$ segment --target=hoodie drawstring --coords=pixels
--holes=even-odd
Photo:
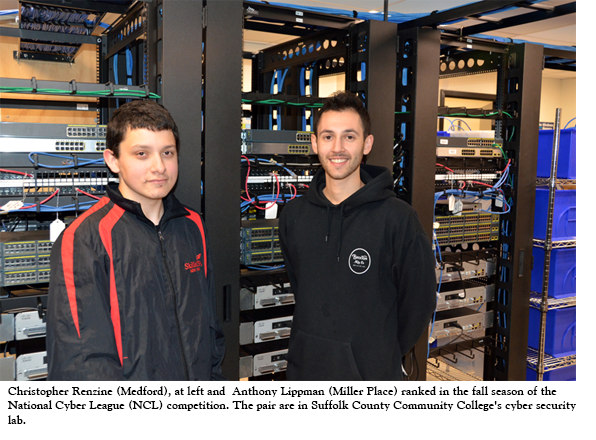
[[[325,240],[327,243],[330,235],[331,221],[330,211],[330,208],[327,204],[327,211],[328,223],[327,234],[325,238]]]
[[[337,261],[339,264],[340,258],[340,253],[342,241],[343,214],[344,208],[343,203],[340,207],[340,214],[339,212],[340,220],[339,237],[338,241],[337,256]],[[328,224],[327,233],[325,239],[327,243],[329,240],[331,229],[331,210],[328,204],[327,209]]]
[[[340,210],[340,221],[339,236],[337,254],[337,261],[339,264],[340,260],[340,252],[342,240],[342,234],[343,218],[343,214],[344,206],[342,203]]]

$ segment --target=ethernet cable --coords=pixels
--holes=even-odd
[[[51,165],[43,164],[38,162],[32,157],[35,155],[40,155],[58,158],[62,159],[66,159],[70,161],[75,159],[71,156],[67,156],[50,153],[42,152],[31,152],[28,156],[31,163],[35,164],[40,167],[44,168],[57,169],[65,169],[74,168],[76,164],[72,163],[71,165]],[[105,162],[103,158],[99,159],[91,159],[77,158],[77,166],[81,167],[89,165],[105,165]]]

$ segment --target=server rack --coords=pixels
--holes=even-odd
[[[495,130],[505,141],[504,149],[512,160],[511,172],[516,183],[511,196],[513,204],[509,213],[501,216],[501,227],[498,246],[487,245],[489,252],[497,258],[496,298],[488,305],[493,317],[492,328],[488,330],[485,338],[468,343],[462,342],[434,350],[431,355],[450,359],[453,352],[463,352],[483,346],[485,355],[484,380],[524,380],[526,350],[524,341],[511,335],[527,334],[528,326],[527,316],[530,287],[532,217],[520,212],[523,206],[534,206],[534,175],[536,167],[538,111],[540,100],[540,82],[543,56],[542,47],[535,45],[504,45],[482,40],[446,34],[430,29],[422,29],[407,23],[400,27],[400,44],[406,45],[399,54],[407,55],[398,66],[401,76],[397,89],[396,128],[396,139],[401,139],[400,164],[395,170],[402,183],[396,192],[415,206],[425,227],[430,229],[433,217],[431,212],[434,183],[424,179],[424,170],[432,169],[436,142],[433,133],[423,133],[423,127],[433,126],[437,120],[427,121],[423,126],[424,114],[418,114],[421,105],[427,105],[427,113],[437,115],[437,77],[497,71],[496,113],[486,117],[496,118]],[[430,58],[435,64],[430,67],[436,74],[425,75],[428,69],[422,70],[415,65],[429,38],[433,38],[434,52]],[[416,347],[417,359],[423,359],[428,351],[426,338],[422,338]],[[463,44],[476,50],[463,53],[451,50]],[[438,52],[441,45],[444,58],[448,54],[448,63],[438,63]],[[438,113],[461,112],[462,109],[441,108]],[[422,101],[415,87],[429,93]],[[513,116],[505,118],[502,110]],[[474,116],[485,116],[479,110]],[[432,23],[439,24],[442,18],[438,18]],[[484,62],[469,62],[470,59]]]
[[[50,276],[49,255],[52,244],[49,238],[49,226],[59,211],[63,220],[83,210],[105,192],[105,186],[110,179],[106,167],[98,163],[105,148],[105,124],[109,116],[109,107],[118,99],[155,98],[144,84],[137,81],[122,88],[111,74],[106,63],[108,37],[91,35],[92,29],[87,23],[77,21],[78,32],[74,34],[58,31],[33,30],[23,26],[19,29],[0,27],[0,34],[20,39],[20,50],[14,53],[14,58],[24,63],[30,60],[74,63],[81,44],[95,44],[97,83],[78,82],[74,80],[55,81],[31,79],[0,78],[0,92],[55,96],[56,100],[42,100],[1,98],[0,105],[4,108],[23,108],[49,110],[78,110],[95,112],[95,124],[77,125],[4,123],[0,135],[3,139],[2,159],[3,171],[1,205],[17,197],[31,207],[23,211],[13,210],[3,214],[2,261],[0,300],[3,351],[10,356],[1,358],[1,380],[40,380],[48,374],[45,359],[45,311],[47,307],[47,288]],[[132,2],[114,4],[79,2],[75,6],[49,0],[42,2],[20,2],[26,11],[50,11],[49,20],[56,25],[56,13],[94,15],[93,28],[97,26],[107,12],[124,14]],[[19,368],[20,357],[27,357],[36,368],[23,371]],[[66,97],[96,98],[95,102],[60,99]],[[54,198],[47,206],[43,204],[60,192],[63,196]],[[59,154],[63,159],[53,159],[49,153]],[[14,321],[14,333],[8,330],[11,325],[10,321]],[[50,40],[56,44],[43,45]],[[43,209],[49,206],[56,210]]]

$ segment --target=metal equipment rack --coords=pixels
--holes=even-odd
[[[576,306],[576,297],[557,299],[548,297],[550,274],[551,253],[553,249],[572,248],[576,247],[576,241],[572,240],[558,241],[552,241],[555,192],[557,185],[564,181],[557,180],[558,161],[560,142],[560,134],[561,108],[557,108],[555,118],[550,177],[547,182],[549,191],[545,240],[533,239],[534,246],[544,248],[544,264],[542,286],[542,295],[535,293],[530,297],[530,307],[540,310],[540,321],[538,350],[528,347],[527,366],[537,372],[537,381],[542,381],[545,373],[561,368],[576,365],[576,355],[565,356],[557,358],[545,353],[547,318],[548,311],[558,309]],[[544,183],[544,179],[540,179],[539,183]],[[564,180],[565,183],[575,182]]]

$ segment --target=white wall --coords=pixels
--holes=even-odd
[[[562,108],[561,117],[561,129],[573,118],[576,117],[576,78],[566,74],[567,77],[557,77],[558,73],[548,70],[543,71],[540,113],[540,122],[554,122],[557,108]],[[490,73],[486,74],[474,75],[443,79],[439,80],[439,89],[492,94],[496,94],[496,73]],[[575,125],[575,120],[568,125],[571,127]]]
[[[576,117],[576,78],[565,78],[543,77],[540,114],[540,122],[555,122],[556,108],[561,108],[561,129],[572,119]],[[571,127],[575,125],[575,120],[568,125]]]

